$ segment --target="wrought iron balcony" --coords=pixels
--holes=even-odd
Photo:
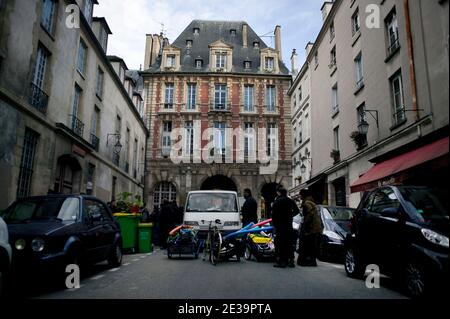
[[[77,135],[82,138],[83,136],[84,127],[84,123],[75,116],[74,115],[70,115],[71,123],[71,128],[73,132]]]
[[[29,98],[29,103],[40,112],[44,114],[47,112],[48,96],[42,89],[33,83],[31,83],[31,90]]]
[[[99,146],[100,142],[99,138],[95,135],[91,133],[91,144],[96,151],[98,152],[99,150]]]
[[[210,111],[213,112],[230,112],[231,110],[231,104],[227,103],[215,103],[210,105]]]
[[[137,171],[135,168],[133,171],[133,178],[135,178],[136,180],[137,176]]]

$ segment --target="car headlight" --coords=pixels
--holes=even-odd
[[[41,238],[36,238],[32,240],[31,246],[33,251],[38,252],[42,252],[44,249],[45,245],[45,241]]]
[[[198,222],[194,221],[185,221],[184,224],[188,226],[198,226],[199,224]]]
[[[19,239],[17,240],[16,240],[15,244],[15,248],[20,251],[25,249],[26,245],[26,241],[23,239]]]
[[[341,236],[336,233],[332,231],[324,231],[323,234],[329,238],[335,240],[341,241],[344,239]]]
[[[449,248],[449,238],[446,236],[440,234],[429,229],[423,228],[421,231],[424,237],[429,241],[435,244],[442,246],[446,248]]]

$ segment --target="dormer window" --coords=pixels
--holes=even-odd
[[[225,52],[216,52],[216,68],[222,69],[226,68],[227,62],[227,53]]]
[[[173,67],[171,68],[175,67],[175,55],[167,55],[166,63],[166,67]]]
[[[236,34],[236,29],[231,29],[230,31],[230,35],[235,36]]]
[[[269,71],[270,71],[274,70],[274,58],[272,57],[266,57],[265,60],[265,69]]]
[[[193,43],[193,41],[191,40],[186,40],[186,47],[191,48]]]
[[[251,61],[245,61],[244,64],[244,69],[249,70],[247,69],[251,69]]]
[[[196,35],[198,35],[200,30],[199,28],[194,28],[193,30],[193,34]]]
[[[195,65],[197,69],[198,69],[202,68],[203,62],[201,59],[196,59],[195,61]]]
[[[93,9],[93,5],[92,0],[85,0],[84,4],[84,8],[83,12],[85,17],[89,24],[91,24],[92,20]]]
[[[260,43],[258,41],[254,41],[256,42],[253,42],[253,47],[255,48],[259,48],[260,47]]]

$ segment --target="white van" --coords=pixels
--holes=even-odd
[[[216,190],[212,191],[193,191],[188,193],[184,213],[184,224],[192,226],[201,232],[208,231],[211,220],[214,227],[216,219],[221,223],[216,225],[221,229],[226,232],[238,230],[242,228],[241,223],[240,210],[237,193],[232,191],[227,191]]]

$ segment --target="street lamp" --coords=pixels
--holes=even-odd
[[[115,134],[107,134],[107,145],[108,147],[109,140],[111,136],[115,137],[116,139],[116,143],[113,147],[113,151],[115,154],[119,154],[120,153],[122,148],[122,144],[120,142],[121,135],[117,133],[113,133]]]
[[[358,126],[358,132],[363,135],[367,135],[369,127],[369,123],[363,119]]]
[[[304,174],[306,173],[306,169],[307,169],[305,165],[303,163],[300,168],[301,169],[301,173]]]

